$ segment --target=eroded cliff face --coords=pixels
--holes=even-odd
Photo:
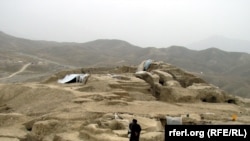
[[[150,60],[150,64],[146,64],[148,60],[144,60],[138,67],[135,76],[146,81],[151,87],[152,93],[157,99],[161,101],[172,102],[199,102],[197,101],[216,103],[224,103],[222,102],[235,103],[235,105],[238,101],[236,98],[228,94],[224,91],[213,85],[209,84],[202,79],[190,73],[184,71],[170,64],[158,61]]]
[[[133,67],[124,66],[113,68],[86,68],[61,72],[39,82],[25,83],[0,84],[0,140],[27,141],[122,141],[127,141],[128,124],[135,117],[142,128],[141,137],[141,141],[164,141],[164,127],[166,123],[166,116],[181,117],[183,124],[213,124],[224,123],[245,124],[250,123],[249,112],[249,105],[231,96],[217,88],[208,84],[201,79],[169,64],[162,62],[153,61],[147,70],[140,70],[141,65]],[[90,73],[87,83],[78,83],[60,84],[56,81],[71,73]],[[235,122],[230,119],[234,113],[238,117]]]

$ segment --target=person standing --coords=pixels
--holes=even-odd
[[[130,140],[128,141],[139,141],[141,129],[141,126],[138,124],[136,119],[133,119],[131,123],[129,125],[129,129],[128,134],[130,134],[129,137]]]

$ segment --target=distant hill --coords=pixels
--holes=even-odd
[[[245,40],[233,39],[221,36],[213,36],[206,39],[195,42],[188,45],[185,45],[189,48],[191,48],[197,50],[201,50],[209,48],[218,48],[225,51],[236,52],[245,52],[250,53],[250,41]]]
[[[217,48],[210,48],[202,50],[191,50],[185,47],[173,46],[166,48],[156,48],[152,47],[144,48],[137,46],[121,40],[109,40],[103,39],[82,43],[57,42],[49,41],[38,41],[19,38],[0,32],[0,51],[2,55],[0,55],[1,61],[3,64],[5,60],[12,60],[16,53],[19,61],[22,57],[25,58],[29,57],[34,58],[44,59],[55,65],[74,67],[95,67],[112,66],[133,65],[137,65],[145,59],[151,59],[170,63],[178,67],[198,75],[207,81],[233,94],[245,97],[250,97],[249,93],[250,89],[250,54],[246,53],[224,51]],[[2,76],[5,72],[0,72]],[[8,58],[7,54],[11,54]],[[8,66],[14,66],[13,64]]]

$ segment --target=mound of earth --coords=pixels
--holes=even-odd
[[[172,102],[195,102],[199,101],[215,103],[226,102],[231,103],[235,103],[239,102],[235,97],[230,95],[224,91],[212,85],[207,83],[202,79],[196,76],[182,70],[170,64],[162,62],[150,60],[144,60],[138,67],[135,76],[144,80],[150,84],[152,93],[157,99],[161,101]]]
[[[21,141],[122,141],[128,141],[127,135],[128,125],[135,117],[142,128],[140,139],[142,141],[164,141],[164,127],[166,124],[166,116],[181,117],[183,124],[246,124],[250,123],[249,100],[240,98],[233,97],[214,86],[208,84],[201,79],[169,64],[162,62],[152,61],[149,66],[145,69],[145,61],[137,66],[124,66],[113,68],[85,68],[60,72],[38,82],[32,82],[0,84],[0,140]],[[56,81],[62,78],[66,75],[72,73],[89,73],[90,75],[86,83],[78,83],[78,82],[62,84]],[[237,115],[237,119],[232,121],[232,115]]]

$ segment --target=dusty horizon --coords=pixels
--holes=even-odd
[[[174,1],[170,0],[161,0],[157,1],[149,0],[137,0],[133,1],[127,0],[104,0],[106,1],[96,0],[91,1],[83,0],[77,0],[73,1],[65,0],[57,0],[51,1],[45,0],[41,1],[35,0],[15,0],[11,1],[5,0],[0,1],[0,26],[0,30],[8,34],[24,38],[35,40],[43,40],[63,42],[77,42],[79,43],[91,41],[98,39],[117,39],[124,40],[140,47],[155,47],[159,48],[172,46],[173,45],[186,46],[195,42],[218,35],[223,37],[249,41],[250,19],[248,15],[250,11],[248,7],[250,1],[245,0],[233,1],[228,1],[224,0],[218,1],[214,0],[210,1],[206,0],[202,1],[194,0],[185,1],[181,0]]]

